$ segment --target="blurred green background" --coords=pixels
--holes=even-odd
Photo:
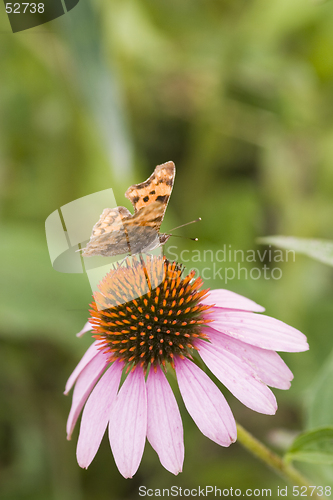
[[[189,417],[176,391],[184,422],[186,454],[183,473],[176,477],[165,471],[148,443],[139,470],[132,480],[124,480],[116,469],[106,436],[95,459],[87,471],[79,469],[75,456],[78,428],[70,443],[65,440],[65,425],[71,399],[62,395],[65,382],[91,341],[89,335],[79,340],[74,336],[86,321],[91,292],[86,275],[58,273],[51,268],[43,226],[48,215],[63,205],[88,194],[112,187],[119,204],[129,206],[123,195],[129,185],[146,180],[156,165],[172,159],[177,168],[175,185],[163,225],[164,231],[200,216],[203,222],[176,231],[180,234],[199,237],[199,242],[171,238],[164,250],[168,257],[168,247],[217,251],[225,244],[235,249],[266,249],[256,245],[256,237],[275,234],[333,239],[333,3],[299,0],[181,0],[82,0],[70,13],[48,24],[12,35],[4,9],[0,21],[0,188],[1,192],[0,287],[0,495],[2,500],[97,500],[138,498],[138,485],[161,489],[175,485],[187,488],[209,485],[225,488],[273,488],[286,484],[236,444],[225,450],[203,436]],[[282,279],[235,279],[226,284],[218,277],[205,282],[211,288],[228,288],[265,305],[268,314],[295,326],[308,336],[310,352],[282,355],[296,376],[289,392],[275,390],[280,408],[275,416],[262,416],[247,409],[223,389],[237,420],[259,438],[282,453],[283,440],[276,431],[298,432],[306,427],[310,387],[332,348],[333,284],[331,268],[297,255],[295,262],[264,263],[282,269]],[[332,468],[305,468],[297,464],[317,484],[333,484]],[[241,264],[249,269],[264,266],[258,262]],[[217,267],[237,267],[237,263],[216,263]],[[213,268],[213,262],[192,265]]]

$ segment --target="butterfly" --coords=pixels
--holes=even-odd
[[[98,222],[94,225],[90,239],[81,254],[85,257],[98,255],[105,256],[115,256],[128,253],[132,255],[148,252],[164,244],[169,238],[170,234],[161,234],[159,231],[172,190],[175,176],[175,164],[171,161],[156,166],[153,173],[146,181],[129,187],[124,195],[131,201],[134,208],[134,214],[122,206],[111,209],[104,209]]]

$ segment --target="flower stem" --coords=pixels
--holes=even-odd
[[[283,459],[269,449],[246,430],[241,425],[237,423],[237,441],[250,452],[255,456],[263,461],[270,467],[280,476],[287,481],[295,485],[308,487],[311,485],[307,479],[291,465],[283,461]],[[311,498],[320,498],[314,491]]]

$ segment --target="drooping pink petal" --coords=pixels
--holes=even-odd
[[[175,365],[178,383],[185,405],[188,411],[198,427],[204,435],[222,446],[228,446],[236,440],[237,433],[235,421],[231,411],[223,395],[217,387],[205,373],[192,362],[186,359],[177,359]]]
[[[242,402],[246,406],[255,411],[266,414],[275,414],[277,407],[276,399],[270,390],[257,376],[253,369],[246,363],[229,351],[217,348],[216,346],[206,341],[201,340],[195,345],[200,348],[199,354],[212,373],[228,388],[230,392]]]
[[[103,372],[109,362],[107,355],[100,351],[99,351],[97,355],[88,363],[80,374],[75,385],[73,393],[72,405],[67,422],[67,439],[70,439],[73,430],[78,417],[88,397],[96,382]]]
[[[229,351],[250,365],[264,383],[272,387],[283,389],[289,389],[291,380],[293,379],[293,374],[286,364],[276,352],[250,345],[217,331],[207,326],[204,330],[207,335],[214,346],[221,349]]]
[[[131,478],[137,470],[141,461],[144,449],[147,430],[147,400],[146,387],[144,375],[142,368],[138,366],[134,372],[129,373],[117,396],[115,403],[112,407],[110,414],[109,433],[110,444],[116,464],[121,474],[126,478]]]
[[[201,300],[201,303],[208,305],[215,305],[216,308],[234,309],[248,311],[261,312],[265,311],[265,308],[251,300],[231,291],[223,289],[217,289],[209,292],[209,294]]]
[[[147,381],[147,405],[148,409],[147,432],[147,437],[151,445],[158,454],[162,465],[170,472],[176,475],[182,471],[184,456],[183,428],[180,414],[176,400],[169,384],[161,369],[157,367],[156,374],[151,367]]]
[[[305,335],[294,328],[274,318],[264,315],[240,311],[225,311],[215,308],[214,313],[210,315],[210,319],[214,319],[210,327],[225,334],[249,344],[266,349],[277,351],[298,352],[307,350],[308,346]]]
[[[81,331],[76,334],[77,337],[80,337],[84,335],[84,333],[93,329],[93,327],[90,323],[89,320],[84,326]]]
[[[98,341],[95,341],[87,350],[74,370],[68,379],[66,385],[65,389],[64,394],[67,395],[69,391],[70,391],[76,380],[80,374],[91,360],[100,352],[98,348],[97,349]]]
[[[77,448],[77,460],[79,465],[84,468],[88,467],[92,461],[99,447],[109,421],[110,415],[110,409],[116,397],[123,368],[123,363],[115,361],[109,369],[105,373],[98,382],[92,391],[87,401],[83,411]]]

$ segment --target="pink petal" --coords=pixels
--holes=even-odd
[[[138,469],[144,450],[147,428],[147,398],[144,374],[142,368],[137,367],[134,372],[130,372],[120,390],[110,413],[109,434],[110,443],[116,464],[121,474],[126,478],[132,477]]]
[[[215,309],[213,314],[210,315],[210,319],[215,319],[209,326],[212,328],[234,338],[249,344],[266,349],[277,351],[297,352],[307,350],[308,346],[306,338],[301,332],[290,326],[274,318],[268,316],[255,314],[254,313],[239,311],[224,311],[221,309]]]
[[[202,299],[201,302],[206,305],[214,305],[218,308],[235,309],[247,311],[263,312],[266,309],[264,308],[253,301],[238,294],[228,290],[222,289],[217,289],[209,292],[209,295]]]
[[[87,350],[74,370],[67,381],[65,389],[64,394],[67,395],[69,391],[70,391],[76,380],[80,374],[91,360],[97,355],[101,352],[100,351],[97,347],[98,341],[95,341]]]
[[[205,373],[192,362],[186,359],[177,359],[175,367],[179,386],[186,408],[202,433],[215,442],[223,446],[228,446],[236,440],[237,432],[234,418],[230,409],[223,395],[217,387]]]
[[[84,468],[88,467],[94,458],[104,434],[110,417],[110,409],[116,397],[124,364],[116,361],[112,365],[101,378],[94,388],[89,397],[83,411],[77,448],[77,459],[80,466]]]
[[[214,346],[230,352],[237,356],[252,367],[262,381],[267,385],[281,389],[289,389],[291,380],[293,379],[293,374],[281,358],[276,352],[250,345],[216,331],[208,327],[204,329],[205,332]]]
[[[148,408],[147,437],[151,445],[158,454],[162,465],[170,472],[176,475],[181,472],[184,458],[183,428],[180,414],[176,400],[168,382],[164,374],[158,366],[156,373],[151,367],[147,382],[147,402]]]
[[[97,355],[89,362],[80,374],[75,385],[73,396],[71,409],[68,417],[66,431],[67,429],[67,439],[70,439],[73,430],[78,417],[88,397],[96,382],[103,372],[109,362],[107,355],[99,351]]]
[[[277,407],[276,399],[268,387],[259,379],[255,373],[247,363],[245,363],[232,353],[218,348],[214,345],[208,342],[200,340],[196,344],[200,350],[200,356],[211,371],[228,389],[237,398],[245,405],[255,411],[266,414],[275,414]]]
[[[84,325],[84,326],[81,331],[76,334],[77,337],[79,337],[83,336],[84,333],[93,329],[93,326],[91,325],[89,321]]]

